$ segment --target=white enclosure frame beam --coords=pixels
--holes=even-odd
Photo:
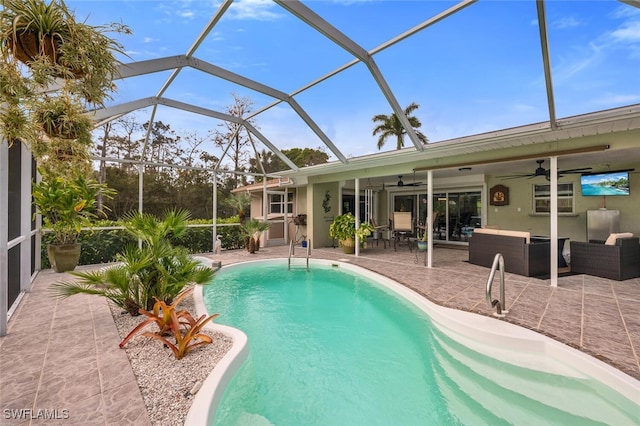
[[[555,103],[554,96],[548,41],[548,34],[546,24],[546,17],[544,4],[544,0],[536,0],[536,4],[538,17],[538,26],[540,35],[540,39],[546,88],[550,125],[552,129],[556,129],[558,125],[556,121]]]
[[[276,3],[295,16],[328,38],[361,61],[367,66],[370,72],[400,121],[417,150],[423,151],[424,147],[422,143],[418,138],[416,132],[410,124],[405,114],[372,57],[367,51],[299,1],[291,1],[275,0]]]

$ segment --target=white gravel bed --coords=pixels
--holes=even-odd
[[[158,340],[142,336],[141,333],[147,330],[153,332],[157,331],[157,325],[151,324],[128,342],[124,348],[128,356],[146,406],[152,425],[164,426],[173,425],[183,425],[195,394],[202,383],[222,357],[228,352],[232,345],[232,340],[223,334],[206,332],[212,337],[213,342],[193,350],[180,360],[176,360],[171,350],[167,348]],[[116,306],[110,306],[121,339],[125,338],[139,323],[148,318],[143,315],[133,317]],[[195,310],[192,297],[188,296],[179,305],[179,309],[186,309],[195,317]]]

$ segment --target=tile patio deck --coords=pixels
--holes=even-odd
[[[42,271],[9,322],[8,335],[0,339],[0,425],[87,424],[150,425],[142,398],[125,352],[118,349],[119,337],[106,301],[101,298],[81,295],[62,300],[51,298],[47,290],[49,283],[68,278],[66,274]],[[640,278],[621,282],[582,275],[561,277],[557,288],[550,288],[550,281],[505,274],[506,300],[509,311],[506,321],[537,331],[601,359],[636,379],[640,379]],[[375,246],[362,251],[361,256],[346,255],[338,248],[313,249],[311,257],[347,261],[394,279],[441,305],[487,315],[492,314],[485,301],[485,289],[489,269],[467,263],[467,250],[438,246],[433,250],[434,268],[429,269],[416,262],[416,256],[405,247],[395,249]],[[287,257],[288,247],[271,247],[250,255],[244,249],[206,256],[224,265],[259,258]],[[298,248],[296,258],[303,256],[304,249]],[[30,418],[40,416],[58,419]]]

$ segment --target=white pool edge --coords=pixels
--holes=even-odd
[[[528,354],[548,357],[549,363],[554,360],[572,368],[586,376],[605,384],[640,406],[640,381],[613,367],[585,353],[537,332],[491,317],[445,307],[430,301],[413,290],[393,280],[361,267],[345,262],[320,259],[310,259],[310,264],[325,266],[334,266],[360,274],[395,292],[423,310],[439,328],[456,340],[460,339],[477,351],[490,354],[493,347],[496,351],[521,351],[526,350]],[[212,426],[218,405],[227,386],[236,372],[245,361],[249,352],[247,336],[241,330],[209,322],[206,327],[211,330],[220,332],[232,338],[233,342],[232,348],[218,363],[206,379],[196,395],[188,413],[184,425],[189,426]],[[203,286],[197,285],[193,294],[197,315],[208,314],[203,299]],[[233,264],[225,267],[243,266],[252,263],[274,262],[281,261],[286,267],[286,259],[266,259]],[[525,360],[522,363],[529,368],[536,368]]]
[[[216,410],[226,388],[236,372],[245,361],[249,354],[248,339],[245,333],[238,329],[210,322],[205,325],[205,329],[214,332],[221,332],[232,339],[232,347],[218,363],[204,381],[196,395],[187,414],[184,424],[185,426],[212,425]],[[197,317],[207,313],[203,298],[203,286],[197,285],[194,289],[193,295]]]

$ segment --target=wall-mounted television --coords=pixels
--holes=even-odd
[[[614,171],[616,172],[611,172],[587,174],[582,174],[580,179],[582,195],[585,196],[630,196],[629,175],[628,171]]]

